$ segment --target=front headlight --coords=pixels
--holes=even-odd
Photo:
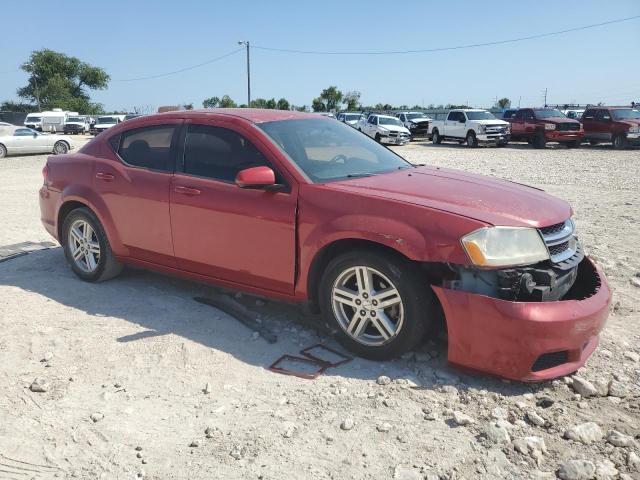
[[[556,129],[556,125],[551,123],[545,123],[545,130],[554,130]]]
[[[520,227],[483,227],[461,238],[461,242],[470,259],[478,267],[502,267],[534,264],[549,259],[549,253],[538,231],[534,228]]]
[[[486,131],[486,126],[484,125],[479,125],[478,128],[479,133],[485,133]]]

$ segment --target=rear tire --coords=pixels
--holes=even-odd
[[[54,144],[53,152],[55,155],[59,155],[68,153],[69,149],[69,145],[65,142],[63,141],[59,141]]]
[[[387,252],[360,251],[343,254],[335,258],[327,265],[321,281],[320,292],[320,307],[326,322],[335,327],[337,340],[347,349],[362,357],[377,360],[387,360],[398,356],[412,349],[422,340],[426,331],[437,319],[438,311],[435,296],[426,284],[418,268],[410,262]],[[389,305],[383,308],[382,302]]]
[[[612,141],[612,145],[615,150],[622,150],[626,148],[627,148],[627,140],[625,136],[621,134],[616,134],[618,135],[615,135]]]
[[[7,150],[5,146],[1,144],[0,145],[0,158],[4,158],[7,154]]]
[[[62,230],[61,240],[66,258],[75,274],[84,281],[91,282],[101,282],[112,278],[121,273],[123,266],[114,256],[107,236],[97,216],[89,209],[83,207],[71,211],[64,220]],[[91,261],[88,256],[93,257]]]
[[[545,136],[543,132],[540,131],[535,134],[535,136],[533,140],[533,144],[534,148],[538,149],[542,149],[546,147],[546,140]]]

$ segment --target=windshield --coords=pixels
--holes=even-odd
[[[410,113],[406,115],[407,119],[411,120],[416,119],[424,118],[428,118],[425,114],[421,113]]]
[[[563,113],[558,110],[554,109],[542,109],[540,110],[534,110],[535,117],[538,118],[562,118],[566,116]]]
[[[97,119],[97,123],[100,124],[112,124],[117,123],[117,119],[114,117],[101,117]]]
[[[633,110],[629,108],[630,109],[614,109],[610,111],[614,120],[631,119],[640,119],[640,111]]]
[[[467,118],[470,120],[495,120],[496,118],[494,115],[489,112],[485,111],[466,111]]]
[[[84,123],[84,118],[80,117],[68,117],[67,122],[77,122]]]
[[[284,150],[292,160],[313,182],[318,183],[354,177],[367,176],[394,171],[403,168],[410,168],[411,164],[367,136],[340,122],[331,122],[319,119],[303,119],[267,122],[257,125]]]
[[[399,119],[391,117],[378,117],[379,119],[379,125],[388,125],[399,126],[403,126]]]
[[[26,121],[33,122],[41,122],[41,117],[37,116],[27,116],[26,119]]]
[[[345,114],[344,116],[345,120],[349,121],[358,120],[362,117],[361,116],[360,114]]]

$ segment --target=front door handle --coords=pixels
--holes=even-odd
[[[174,192],[177,193],[181,194],[194,196],[196,195],[200,195],[201,191],[197,189],[192,188],[183,186],[175,186],[174,188]]]
[[[112,181],[115,179],[114,175],[106,173],[100,172],[99,171],[96,175],[96,178],[99,179],[106,181]]]

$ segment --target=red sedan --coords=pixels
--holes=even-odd
[[[71,268],[83,281],[98,282],[114,277],[128,264],[247,291],[287,301],[307,302],[335,327],[337,339],[355,354],[374,359],[390,359],[416,346],[433,325],[444,319],[448,333],[450,363],[514,379],[533,381],[570,373],[582,366],[596,346],[608,312],[611,293],[600,269],[582,253],[568,204],[532,187],[467,173],[410,164],[395,153],[344,124],[317,115],[284,111],[241,109],[218,109],[211,111],[172,112],[126,121],[101,134],[75,154],[48,158],[40,198],[43,225],[62,245]]]

